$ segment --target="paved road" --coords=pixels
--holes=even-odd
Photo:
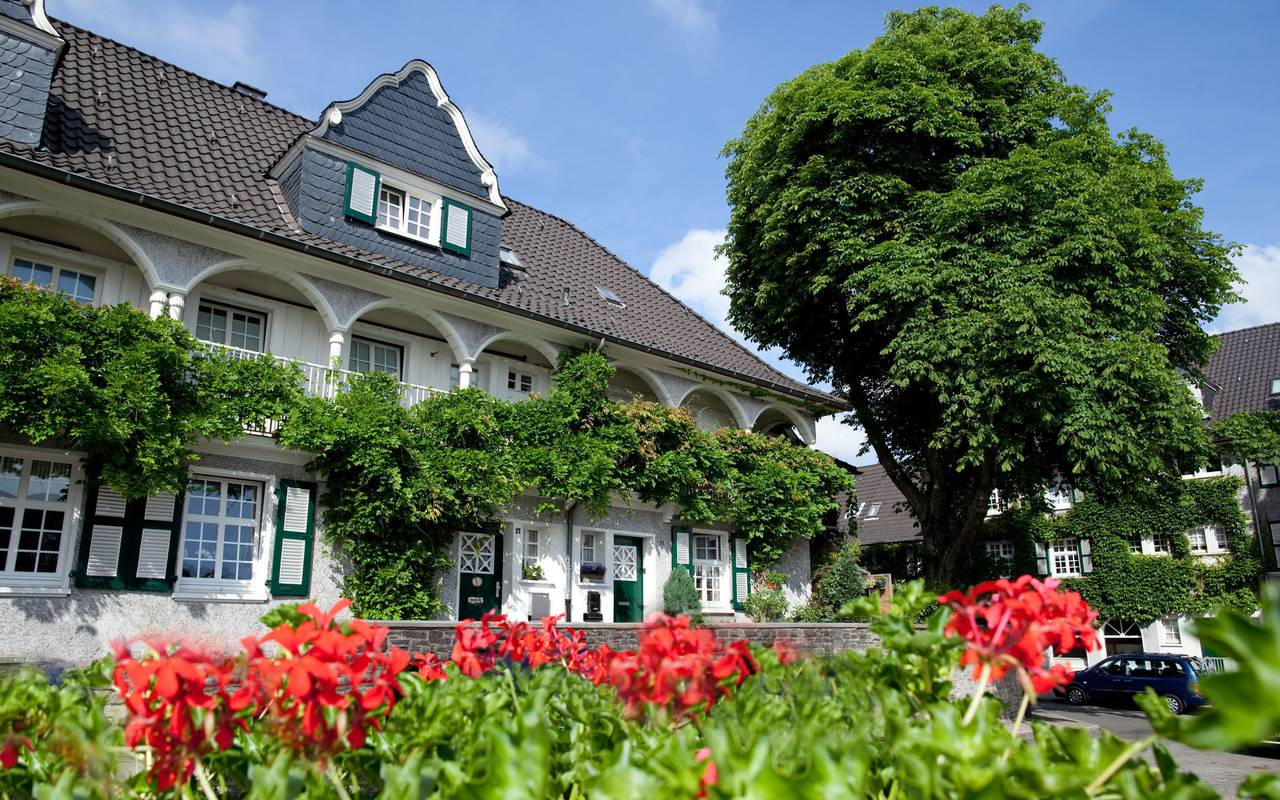
[[[1184,770],[1192,772],[1227,798],[1236,798],[1236,789],[1248,774],[1257,771],[1280,773],[1280,749],[1270,749],[1240,753],[1222,753],[1202,751],[1171,742],[1164,742]],[[1150,735],[1152,731],[1143,713],[1133,708],[1088,706],[1074,707],[1062,702],[1044,700],[1038,708],[1038,717],[1057,724],[1095,725],[1126,739],[1134,740]]]

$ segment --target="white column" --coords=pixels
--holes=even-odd
[[[459,388],[466,388],[470,387],[472,383],[473,367],[473,359],[468,359],[462,361],[459,365]]]
[[[331,367],[340,368],[342,363],[342,354],[345,341],[345,333],[340,330],[334,330],[330,332],[329,341],[329,363]]]
[[[163,290],[156,290],[151,293],[149,300],[149,314],[152,319],[158,318],[164,315],[167,298],[167,293]]]
[[[169,314],[170,317],[176,320],[181,320],[183,317],[183,311],[185,303],[185,295],[178,292],[171,292],[168,294]]]

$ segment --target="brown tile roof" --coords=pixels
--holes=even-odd
[[[1219,347],[1204,367],[1205,378],[1217,388],[1212,398],[1211,419],[1216,421],[1237,412],[1280,408],[1280,402],[1270,394],[1271,381],[1280,378],[1280,323],[1270,323],[1217,335]]]
[[[830,406],[839,406],[841,401],[778,372],[574,226],[557,217],[513,200],[503,224],[504,245],[515,251],[527,268],[493,290],[299,231],[267,171],[300,136],[314,128],[315,122],[207,79],[119,43],[65,23],[54,23],[69,45],[53,81],[43,140],[38,149],[0,142],[0,151],[21,157],[5,162],[20,167],[29,161],[275,235],[299,244],[430,283],[435,287],[491,305],[561,323],[698,366]],[[622,310],[605,302],[596,291],[597,286],[613,289],[627,305]],[[563,302],[567,286],[571,303]]]
[[[905,497],[890,479],[881,464],[874,464],[856,468],[855,482],[854,515],[857,539],[864,544],[874,544],[909,541],[920,539],[920,530],[910,510]],[[872,507],[876,503],[880,504],[876,518],[868,518]]]

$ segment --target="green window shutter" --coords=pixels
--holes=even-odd
[[[347,168],[344,201],[344,211],[347,216],[371,224],[376,223],[378,198],[380,186],[380,174],[353,162],[347,162]]]
[[[742,609],[750,592],[750,572],[748,558],[748,540],[744,538],[732,538],[732,551],[733,564],[732,568],[733,580],[733,607],[738,610]]]
[[[1037,569],[1037,573],[1042,576],[1049,574],[1049,566],[1046,548],[1044,543],[1040,542],[1035,542],[1034,547]]]
[[[180,533],[181,497],[166,493],[139,499],[127,500],[106,486],[97,485],[90,490],[87,505],[85,533],[82,538],[76,574],[76,585],[87,588],[132,589],[146,591],[170,591],[176,578],[175,564]]]
[[[672,567],[683,565],[687,568],[691,567],[690,541],[691,529],[683,526],[672,526]]]
[[[124,550],[130,507],[129,502],[108,487],[99,484],[94,481],[88,492],[83,533],[81,537],[75,576],[76,585],[83,588],[100,588],[123,589],[125,585],[120,568],[121,555]]]
[[[473,210],[468,207],[445,197],[441,206],[441,222],[442,232],[440,240],[441,248],[469,258],[471,250],[471,233]]]
[[[277,493],[278,508],[271,582],[272,593],[276,595],[309,596],[314,544],[314,523],[316,499],[316,487],[314,483],[300,482],[281,479]]]
[[[1093,570],[1093,565],[1091,553],[1091,541],[1087,539],[1080,539],[1078,543],[1082,572],[1084,574],[1090,574]]]

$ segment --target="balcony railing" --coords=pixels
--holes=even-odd
[[[351,375],[360,374],[349,370],[338,369],[290,358],[272,356],[277,363],[293,365],[301,370],[303,377],[303,393],[309,397],[333,398],[348,382]],[[400,382],[402,404],[409,407],[443,390],[431,387]],[[263,353],[221,344],[205,342],[211,347],[229,354],[233,359],[251,359],[261,357]],[[260,435],[273,435],[279,429],[279,421],[269,420],[261,430],[250,428],[249,433]]]

